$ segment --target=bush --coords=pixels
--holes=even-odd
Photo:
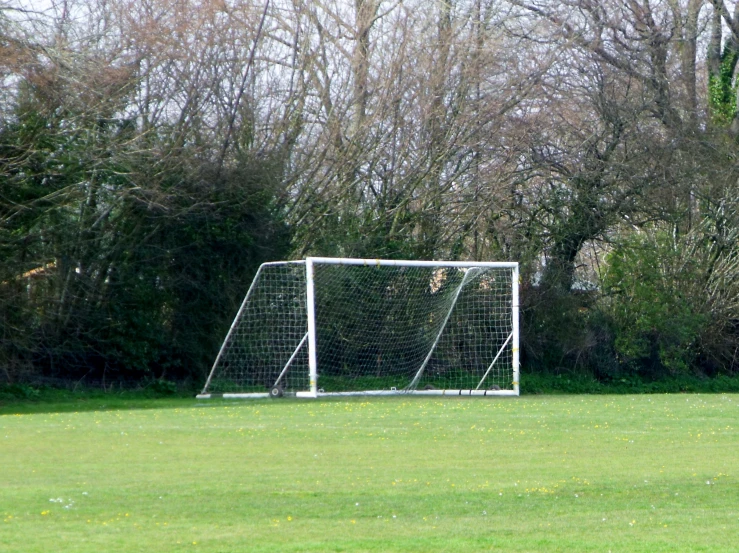
[[[173,395],[177,392],[178,388],[176,383],[168,380],[162,379],[158,379],[151,382],[148,387],[154,393],[159,396],[169,396]]]
[[[565,372],[572,372],[600,379],[614,377],[619,374],[620,368],[613,345],[614,339],[611,316],[599,308],[600,294],[596,291],[565,291],[548,289],[543,287],[524,286],[522,290],[521,330],[522,364],[529,371],[558,374]]]
[[[12,385],[0,386],[0,399],[17,399],[34,400],[40,398],[40,393],[39,389],[27,385],[19,384],[14,384]]]
[[[605,312],[612,318],[615,334],[614,345],[622,365],[647,374],[657,375],[665,371],[674,374],[689,372],[698,360],[700,339],[707,326],[708,320],[701,284],[704,280],[700,267],[685,246],[664,233],[635,236],[618,245],[607,258],[607,269],[602,279]]]

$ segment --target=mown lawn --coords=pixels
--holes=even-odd
[[[249,402],[166,400],[104,405],[105,399],[76,405],[0,406],[0,552],[76,552],[399,551],[737,551],[739,531],[739,395],[641,395],[637,396],[525,396],[517,399],[463,398],[384,398],[319,401],[282,400]]]

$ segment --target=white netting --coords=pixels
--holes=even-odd
[[[502,347],[512,332],[511,268],[408,267],[369,265],[340,265],[316,263],[314,267],[318,386],[326,392],[401,389],[467,389],[512,388],[512,349],[510,340]],[[500,354],[488,372],[499,350]]]
[[[313,261],[313,276],[317,387],[327,393],[356,392],[372,390],[488,390],[492,389],[513,390],[513,347],[512,268],[477,266],[407,266],[370,264],[354,265]],[[310,386],[308,354],[305,263],[268,263],[260,269],[218,357],[204,392],[261,392],[278,385],[286,391],[308,391]]]
[[[307,332],[305,262],[276,262],[262,265],[257,273],[229,334],[222,347],[205,388],[210,393],[234,392],[261,393],[278,383],[287,390],[306,390],[309,386],[307,344],[300,345]],[[282,372],[294,352],[294,358],[287,370]]]

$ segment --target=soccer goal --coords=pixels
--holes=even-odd
[[[260,267],[222,345],[199,398],[218,396],[237,398],[278,397],[288,395],[313,398],[336,395],[398,395],[402,394],[495,396],[519,394],[518,263],[505,262],[405,261],[310,257],[303,261],[265,263]]]

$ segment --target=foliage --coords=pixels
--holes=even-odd
[[[160,378],[151,382],[148,387],[152,391],[156,394],[162,396],[169,396],[174,395],[177,391],[177,385],[175,382],[163,379]]]
[[[739,166],[736,67],[739,56],[738,2],[670,2],[669,8],[624,0],[604,2],[423,2],[419,0],[345,2],[338,9],[301,2],[263,5],[187,0],[129,1],[73,0],[32,10],[13,0],[0,10],[0,372],[2,379],[17,383],[35,375],[141,381],[202,377],[259,262],[315,254],[374,258],[520,260],[523,266],[523,350],[526,366],[544,373],[577,370],[601,380],[637,373],[734,373],[739,367],[739,219],[736,207]],[[593,244],[606,251],[615,243],[607,271],[582,255]],[[583,288],[576,275],[583,267],[604,277]],[[670,234],[649,243],[639,236],[655,228]]]
[[[691,256],[685,244],[664,233],[657,233],[653,235],[635,236],[618,245],[609,255],[603,285],[615,326],[615,346],[622,362],[636,370],[644,370],[652,374],[659,374],[663,368],[672,373],[686,373],[694,366],[699,352],[699,340],[706,327],[708,319],[701,291],[703,276],[695,258]]]
[[[11,122],[0,129],[0,259],[3,268],[0,283],[0,319],[4,322],[0,343],[0,359],[7,379],[23,378],[23,370],[54,377],[106,379],[177,378],[200,375],[207,369],[253,272],[263,260],[284,256],[289,245],[289,232],[277,202],[281,172],[280,163],[266,156],[259,159],[244,153],[233,164],[216,171],[209,162],[186,166],[183,157],[170,161],[166,170],[154,156],[133,151],[127,122],[88,123],[60,108],[51,112],[32,91]]]
[[[41,398],[41,393],[38,388],[21,384],[14,384],[12,385],[0,386],[0,399],[31,400],[35,400]]]
[[[632,373],[625,373],[609,378],[596,378],[590,373],[579,371],[567,371],[557,374],[542,372],[523,372],[521,376],[521,391],[522,395],[541,394],[664,394],[689,393],[739,393],[739,380],[736,376],[720,375],[710,378],[705,376],[688,374],[662,375],[658,378],[651,378]]]
[[[739,57],[739,53],[736,48],[736,44],[732,42],[726,45],[722,53],[718,73],[709,75],[708,86],[708,101],[713,123],[720,126],[728,126],[733,121],[737,114],[736,104],[737,100],[737,86],[734,82],[734,73]]]

